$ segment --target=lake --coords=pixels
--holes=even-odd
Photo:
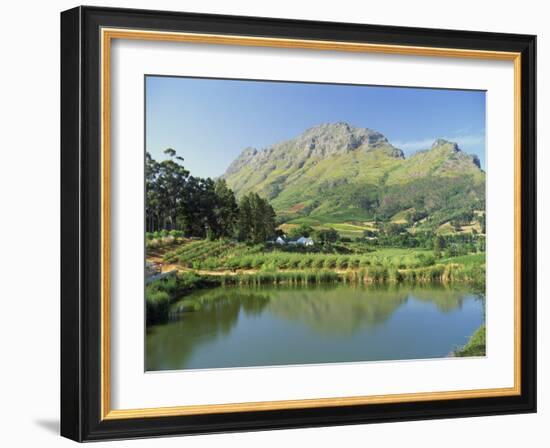
[[[457,347],[465,344],[470,336],[484,321],[484,298],[467,289],[455,289],[439,286],[421,287],[403,286],[369,287],[348,284],[322,286],[223,287],[195,292],[174,305],[168,323],[149,327],[146,336],[146,370],[171,370],[368,361],[418,359],[446,357]]]

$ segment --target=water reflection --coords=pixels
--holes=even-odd
[[[406,290],[396,291],[385,289],[370,289],[367,295],[364,288],[358,287],[349,287],[343,292],[341,288],[325,288],[320,295],[319,290],[295,289],[272,291],[268,309],[275,316],[292,321],[300,322],[319,333],[345,336],[353,334],[361,328],[371,326],[383,324],[395,311],[399,307],[407,301],[408,295]]]
[[[340,285],[323,287],[273,287],[219,288],[198,292],[173,305],[170,323],[152,327],[148,333],[146,347],[146,370],[248,366],[319,362],[336,362],[381,359],[403,359],[444,356],[456,346],[464,343],[466,338],[482,323],[484,303],[474,299],[476,295],[466,290],[441,287],[371,287]],[[440,343],[432,341],[435,332]]]

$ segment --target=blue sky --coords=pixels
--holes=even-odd
[[[164,159],[163,149],[173,147],[185,160],[184,165],[194,176],[211,177],[220,176],[245,147],[263,148],[294,137],[311,127],[324,123],[343,121],[355,126],[374,129],[384,134],[392,144],[409,155],[419,150],[429,148],[435,139],[444,138],[457,142],[463,151],[477,155],[485,168],[485,92],[435,89],[257,81],[225,80],[146,76],[146,148],[157,160]]]

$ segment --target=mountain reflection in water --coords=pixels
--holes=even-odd
[[[146,370],[157,370],[257,366],[444,357],[457,346],[465,343],[468,337],[483,321],[484,299],[467,290],[439,286],[419,287],[371,287],[352,285],[321,286],[231,287],[199,291],[182,299],[172,307],[171,319],[168,323],[151,327],[146,336]]]

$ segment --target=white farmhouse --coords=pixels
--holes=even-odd
[[[306,246],[313,246],[314,244],[313,240],[311,238],[302,236],[295,242],[298,244]]]
[[[285,245],[286,243],[286,241],[280,236],[279,235],[275,241],[275,243],[281,245]]]

